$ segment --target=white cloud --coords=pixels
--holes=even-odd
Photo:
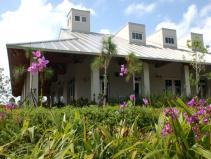
[[[149,13],[153,11],[155,8],[156,7],[156,3],[144,4],[146,3],[133,3],[131,4],[126,8],[125,13],[127,15],[133,15],[131,14],[139,15],[144,15],[145,13]]]
[[[195,5],[192,5],[188,7],[187,12],[184,13],[182,19],[177,23],[173,22],[169,19],[166,19],[158,24],[156,27],[156,30],[159,30],[161,28],[167,28],[174,29],[178,30],[178,33],[177,33],[179,37],[183,35],[188,32],[190,28],[195,21],[195,17],[196,18],[198,13],[197,8]]]
[[[101,28],[100,33],[105,34],[111,34],[110,30],[108,29],[102,29]]]
[[[91,14],[95,15],[95,10],[87,8],[81,4],[74,4],[68,0],[64,0],[59,4],[55,6],[45,0],[39,0],[33,1],[25,0],[21,0],[20,6],[16,10],[12,11],[8,11],[0,15],[0,50],[1,54],[0,63],[0,67],[6,68],[6,74],[8,74],[8,65],[6,49],[6,43],[24,42],[41,40],[56,39],[58,35],[60,27],[66,26],[66,16],[70,9],[71,8],[83,9],[90,10]]]
[[[211,16],[207,13],[209,13],[209,8],[211,7],[211,3],[210,3],[200,10],[199,11],[196,5],[193,5],[189,6],[187,10],[183,15],[182,19],[178,22],[174,22],[168,19],[166,19],[158,24],[156,27],[156,31],[157,30],[163,27],[167,28],[176,29],[177,31],[178,38],[179,38],[188,34],[191,32],[193,32],[200,33],[204,35],[204,42],[210,46],[211,46],[211,40],[209,35],[211,35]]]
[[[202,17],[207,15],[207,14],[211,12],[211,3],[207,5],[203,8],[202,9],[200,12],[200,16]]]

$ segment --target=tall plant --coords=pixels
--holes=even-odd
[[[205,71],[205,61],[204,56],[205,58],[205,53],[209,52],[208,51],[208,48],[209,46],[204,47],[203,43],[202,42],[199,38],[196,38],[191,41],[189,39],[187,42],[188,49],[189,48],[193,50],[191,66],[192,66],[195,72],[190,76],[191,82],[192,85],[195,86],[195,95],[198,95],[199,93],[199,85],[200,79],[202,75],[202,72]],[[194,76],[196,77],[193,77]]]
[[[42,55],[40,51],[32,51],[31,53],[31,49],[26,52],[26,58],[31,60],[32,58],[32,61],[29,67],[28,68],[24,68],[27,66],[22,66],[22,65],[15,67],[13,71],[14,77],[17,80],[19,80],[22,76],[28,72],[32,74],[32,76],[33,76],[38,73],[40,73],[41,83],[41,99],[42,97],[42,92],[43,84],[45,79],[50,79],[53,75],[53,71],[52,69],[47,67],[47,65],[49,62],[49,61],[45,59],[44,55]],[[42,106],[42,102],[41,100],[41,104]],[[33,81],[29,82],[32,83],[32,82]],[[38,103],[33,103],[36,104]],[[33,80],[32,78],[31,80]]]
[[[135,96],[135,78],[136,74],[140,73],[142,70],[142,63],[140,61],[133,52],[131,52],[126,56],[125,60],[126,59],[127,64],[127,68],[122,67],[123,66],[125,65],[122,65],[121,68],[120,76],[124,76],[125,73],[126,76],[126,81],[129,81],[132,77],[133,85],[133,92]],[[134,106],[135,104],[135,99],[133,100],[134,102]]]
[[[108,76],[107,72],[111,59],[117,52],[116,46],[112,41],[112,37],[110,36],[108,37],[104,37],[103,41],[102,42],[102,50],[100,55],[95,58],[91,65],[92,69],[100,69],[98,68],[104,69],[104,82],[103,99],[103,105],[105,106],[107,102],[107,86],[108,80],[107,76]]]

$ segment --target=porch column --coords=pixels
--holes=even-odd
[[[144,81],[143,79],[144,85],[144,94],[145,96],[149,96],[150,94],[150,84],[149,69],[149,63],[145,62],[143,62],[143,71]]]
[[[98,102],[98,96],[100,93],[100,73],[99,69],[94,69],[92,70],[91,71],[91,100],[94,101]]]
[[[33,102],[35,101],[38,102],[38,90],[39,92],[38,88],[39,90],[38,84],[39,80],[39,76],[38,73],[37,73],[33,75],[30,73],[30,91],[32,91],[34,96],[32,96],[30,100],[32,103],[33,104],[38,104]]]
[[[191,95],[190,81],[189,76],[190,78],[189,67],[188,65],[184,65],[184,71],[185,85],[185,92],[187,97],[190,97]]]

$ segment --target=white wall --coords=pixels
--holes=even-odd
[[[150,64],[150,84],[151,92],[152,96],[153,94],[157,95],[163,93],[165,89],[165,80],[181,80],[181,85],[182,89],[184,85],[183,75],[182,77],[183,71],[183,65],[179,63],[169,63],[165,65],[158,68],[155,68],[154,64]]]
[[[90,11],[79,10],[75,9],[72,8],[69,15],[68,16],[68,27],[69,27],[71,31],[84,32],[90,32]],[[75,16],[80,16],[80,21],[75,21]],[[86,22],[82,22],[82,17],[86,17]]]
[[[151,35],[147,37],[147,41],[149,41],[151,43],[155,45],[158,44],[156,45],[161,45],[161,47],[164,47],[177,48],[177,39],[176,30],[175,30],[164,28],[161,29]],[[165,37],[174,38],[174,44],[165,43]]]
[[[134,43],[138,45],[142,45],[140,44],[144,45],[146,44],[146,40],[145,25],[141,24],[133,23],[129,22],[129,23],[125,25],[122,29],[115,34],[115,37],[119,37],[124,39],[128,41],[130,43]],[[142,40],[140,40],[132,39],[132,35],[133,31],[134,33],[138,33],[142,34]]]

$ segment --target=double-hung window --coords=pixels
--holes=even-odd
[[[137,40],[142,40],[142,35],[143,34],[139,33],[132,32],[132,39]]]
[[[174,38],[166,37],[165,38],[165,43],[170,44],[174,44]]]

